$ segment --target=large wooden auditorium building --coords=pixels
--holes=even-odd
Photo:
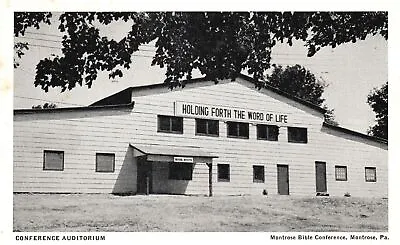
[[[171,90],[164,83],[128,88],[86,107],[43,109],[22,109],[14,110],[13,192],[54,193],[181,194],[194,195],[302,195],[311,196],[320,195],[341,196],[348,194],[355,196],[377,196],[386,197],[388,193],[388,145],[387,141],[329,124],[324,121],[324,109],[270,87],[256,89],[253,79],[241,74],[235,81],[223,80],[217,83],[203,79],[195,79],[187,82],[186,87]]]

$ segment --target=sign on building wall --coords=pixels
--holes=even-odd
[[[174,157],[174,162],[189,163],[193,163],[193,157]]]
[[[270,112],[266,110],[254,110],[231,107],[212,105],[175,101],[175,115],[185,117],[192,117],[208,119],[226,120],[227,121],[233,120],[244,121],[248,121],[283,124],[287,124],[289,121],[288,114]]]

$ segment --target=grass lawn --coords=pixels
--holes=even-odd
[[[267,232],[284,231],[344,231],[388,231],[388,199],[343,197],[337,198],[316,197],[310,198],[287,196],[237,196],[215,197],[153,195],[155,196],[118,196],[102,194],[73,194],[69,195],[57,194],[14,194],[14,214],[13,227],[14,231],[57,231],[61,232],[66,231],[263,231]]]

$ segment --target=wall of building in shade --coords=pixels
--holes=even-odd
[[[387,143],[325,125],[321,111],[271,90],[254,88],[254,84],[241,77],[234,81],[222,81],[217,84],[203,80],[187,84],[186,88],[170,91],[165,85],[129,89],[135,107],[94,107],[90,109],[64,110],[53,110],[38,112],[14,111],[14,192],[98,193],[139,193],[141,188],[139,180],[143,171],[138,168],[141,160],[135,149],[135,144],[182,148],[193,147],[214,156],[208,160],[196,160],[191,164],[192,170],[190,178],[177,179],[175,175],[170,173],[172,169],[179,171],[179,167],[172,166],[170,158],[154,157],[143,161],[151,165],[151,193],[209,195],[210,181],[208,161],[212,161],[212,195],[237,195],[241,194],[262,195],[264,190],[270,194],[287,194],[282,188],[287,188],[290,195],[300,195],[315,196],[317,192],[327,193],[331,196],[342,196],[346,193],[356,196],[387,196],[388,190]],[[182,117],[182,132],[166,132],[160,129],[160,116]],[[217,120],[218,135],[205,135],[195,131],[199,119]],[[259,124],[274,125],[278,128],[277,140],[266,140],[257,138],[257,128]],[[227,127],[233,121],[248,124],[248,137],[231,137]],[[307,140],[301,143],[290,143],[289,128],[306,128]],[[55,152],[62,152],[63,170],[51,170],[51,162]],[[179,151],[174,151],[170,157],[181,157]],[[315,171],[326,172],[322,178]],[[228,173],[229,179],[220,178]],[[107,162],[113,165],[108,170]],[[261,168],[264,176],[260,178]],[[228,172],[224,168],[229,165]]]

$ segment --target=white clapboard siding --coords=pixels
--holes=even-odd
[[[86,192],[99,193],[122,192],[137,192],[137,163],[129,144],[154,144],[178,146],[196,146],[209,153],[219,157],[213,159],[213,195],[229,195],[248,194],[261,195],[264,189],[271,195],[277,194],[277,164],[287,164],[289,168],[289,189],[291,195],[315,195],[315,161],[326,162],[328,194],[341,197],[347,192],[354,196],[387,196],[387,146],[365,139],[325,128],[322,124],[324,118],[318,112],[269,91],[259,91],[245,81],[238,79],[234,82],[204,83],[199,86],[190,83],[186,88],[170,91],[166,88],[133,92],[133,99],[135,103],[133,110],[123,109],[63,112],[55,113],[15,114],[14,119],[14,192]],[[171,134],[157,132],[157,115],[174,115],[174,105],[176,101],[222,106],[284,114],[288,115],[288,123],[280,127],[279,142],[273,142],[256,139],[256,123],[249,123],[249,139],[227,138],[226,122],[219,120],[219,137],[195,136],[195,118],[184,118],[184,134]],[[153,166],[153,192],[158,193],[189,194],[208,195],[208,166],[203,163],[196,163],[193,172],[193,179],[189,181],[168,180],[168,164],[156,162]],[[57,150],[64,151],[64,171],[43,171],[43,150]],[[115,173],[95,173],[95,157],[96,153],[115,153]],[[287,126],[307,127],[308,132],[308,144],[287,143]],[[217,164],[230,164],[230,182],[217,182]],[[265,169],[265,183],[253,183],[253,165],[263,165]],[[364,170],[365,166],[377,168],[377,183],[365,183]],[[347,165],[348,181],[335,181],[335,165]]]
[[[91,193],[136,192],[136,165],[129,144],[130,140],[126,136],[122,137],[126,133],[120,129],[113,128],[111,123],[107,127],[98,123],[95,119],[109,120],[131,117],[131,112],[124,110],[116,110],[114,111],[93,111],[89,113],[84,111],[55,113],[43,113],[23,115],[15,115],[14,126],[14,192],[87,192]],[[57,150],[64,151],[64,171],[43,171],[43,150]],[[95,171],[96,153],[115,153],[115,171],[111,173],[100,173]],[[102,127],[99,131],[91,130],[97,127]],[[93,122],[92,129],[86,126]],[[101,130],[106,136],[101,137]]]

